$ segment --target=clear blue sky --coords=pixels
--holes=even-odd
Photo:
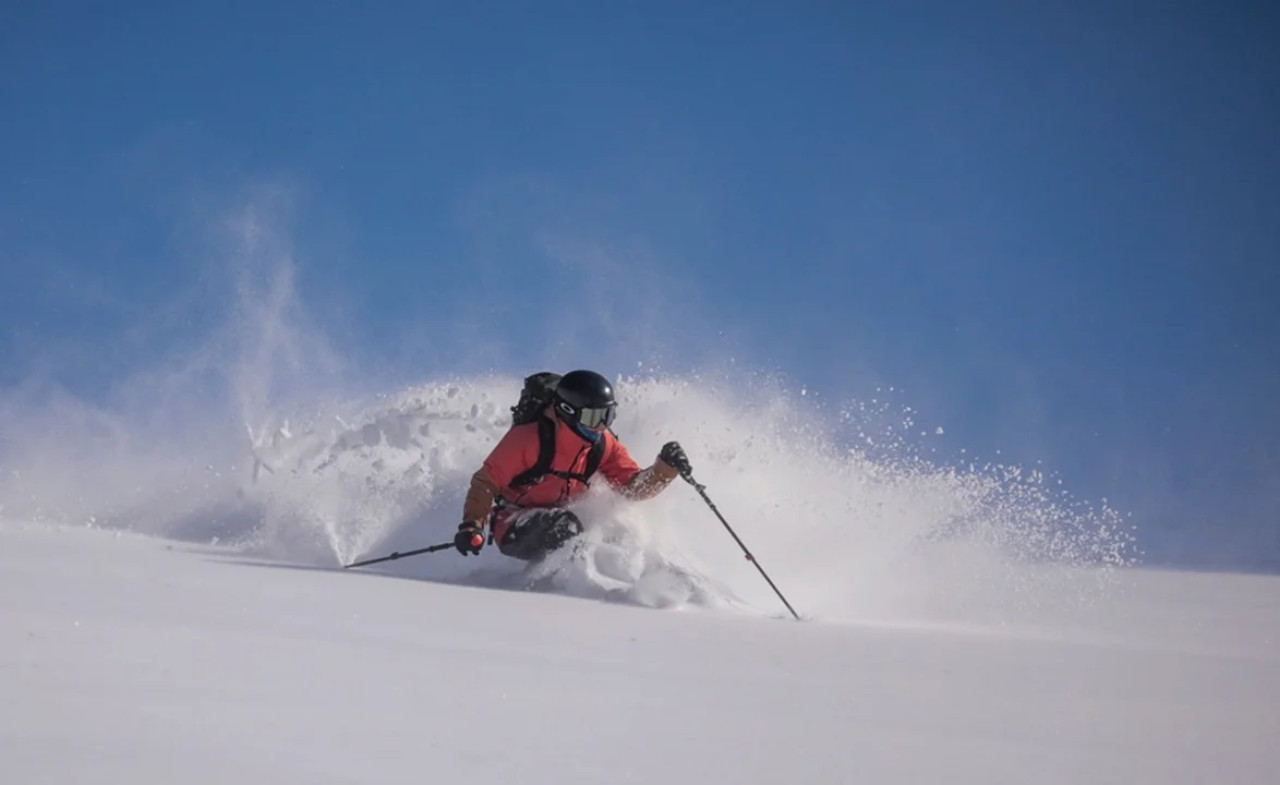
[[[1270,3],[904,3],[864,10],[852,3],[554,3],[192,2],[6,2],[0,30],[0,384],[10,387],[39,376],[91,396],[202,324],[199,286],[208,270],[191,240],[194,222],[269,186],[289,194],[300,289],[323,310],[342,347],[406,378],[449,370],[520,369],[563,356],[543,347],[561,332],[619,359],[605,371],[628,371],[639,358],[695,367],[728,352],[751,367],[783,372],[834,400],[893,384],[925,425],[945,427],[948,447],[994,460],[1042,461],[1079,494],[1136,512],[1152,560],[1280,568],[1280,11]]]

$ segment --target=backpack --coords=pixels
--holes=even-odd
[[[576,480],[587,484],[598,468],[603,456],[606,439],[600,438],[591,446],[583,474],[575,474],[552,470],[551,466],[555,453],[556,423],[542,416],[542,412],[553,402],[556,385],[562,376],[549,372],[540,372],[526,377],[518,402],[512,408],[512,427],[537,422],[539,438],[539,452],[537,460],[532,467],[513,478],[510,484],[513,488],[522,487],[535,484],[548,474],[568,480]]]
[[[555,390],[562,375],[549,372],[540,372],[524,378],[524,384],[518,403],[511,408],[513,426],[534,422],[539,419],[545,408],[553,402]]]

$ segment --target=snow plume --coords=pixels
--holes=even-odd
[[[210,314],[207,330],[121,378],[101,404],[91,404],[53,385],[33,382],[0,397],[0,517],[122,529],[191,542],[231,545],[260,558],[322,568],[448,541],[456,528],[469,479],[507,427],[522,375],[542,367],[436,378],[408,386],[383,385],[343,361],[299,295],[291,247],[277,227],[287,223],[288,199],[268,190],[223,224],[218,248],[189,301],[192,312]],[[855,404],[824,406],[805,393],[738,368],[679,375],[642,372],[616,381],[621,410],[614,429],[643,466],[668,439],[682,441],[710,497],[797,610],[826,618],[1005,617],[1051,603],[1080,603],[1097,596],[1097,581],[1133,559],[1132,535],[1116,511],[1077,502],[1039,473],[1003,466],[963,466],[925,460],[911,447],[909,413]],[[559,592],[652,605],[687,604],[781,612],[781,605],[697,493],[679,481],[656,499],[631,504],[598,487],[579,506],[588,528],[579,548],[530,573],[489,547],[476,559],[445,552],[385,563],[371,569],[409,577],[503,587],[543,586]]]
[[[827,420],[822,410],[770,383],[729,385],[726,377],[618,378],[620,413],[614,429],[642,464],[651,462],[665,440],[682,440],[711,499],[795,606],[822,616],[960,616],[988,620],[1097,597],[1098,581],[1132,560],[1132,536],[1116,511],[1075,503],[1040,475],[1008,467],[937,467],[880,432],[876,458],[848,443],[867,440],[869,420],[851,407]],[[470,476],[507,427],[520,378],[493,376],[440,381],[379,397],[362,410],[283,423],[256,447],[262,471],[242,492],[261,524],[252,531],[254,548],[277,557],[333,565],[450,540]],[[490,548],[478,558],[460,559],[450,551],[375,567],[404,576],[508,587],[544,584],[560,592],[653,605],[684,604],[780,610],[779,603],[695,490],[678,482],[656,499],[633,504],[597,488],[578,506],[589,529],[578,549],[528,574]]]
[[[260,188],[238,208],[228,212],[200,242],[194,280],[149,311],[150,318],[130,331],[126,341],[115,335],[105,340],[140,346],[104,392],[78,396],[45,374],[0,394],[0,514],[6,518],[123,529],[208,542],[241,536],[256,524],[255,513],[243,503],[244,481],[253,466],[249,435],[284,405],[299,406],[317,397],[313,391],[335,392],[342,365],[299,303],[291,248],[281,227],[288,224],[290,194],[282,188]],[[91,344],[84,352],[109,351]]]
[[[691,456],[698,482],[800,612],[826,617],[1003,617],[1041,605],[1096,597],[1096,579],[1132,559],[1132,539],[1116,512],[1075,504],[1038,475],[1010,468],[935,466],[880,437],[876,457],[848,443],[866,439],[867,419],[851,408],[832,417],[774,385],[730,385],[725,378],[619,378],[620,414],[614,428],[642,465],[651,462],[665,440],[680,439]],[[190,541],[236,544],[247,552],[285,562],[326,567],[450,540],[470,476],[506,428],[521,381],[516,375],[443,380],[343,404],[316,404],[279,411],[222,443],[182,428],[166,434],[94,412],[64,429],[64,451],[44,452],[45,465],[6,475],[5,498],[22,500],[21,491],[57,489],[60,477],[74,472],[73,494],[45,494],[40,511],[46,519],[127,528]],[[632,504],[597,488],[579,506],[589,530],[574,561],[554,575],[520,574],[521,565],[487,548],[479,558],[461,558],[451,551],[390,562],[373,569],[409,577],[516,588],[545,577],[549,588],[571,594],[656,605],[689,603],[780,611],[781,606],[698,494],[679,481],[656,499]],[[211,461],[207,449],[221,455],[221,469]],[[228,420],[227,432],[244,427]]]

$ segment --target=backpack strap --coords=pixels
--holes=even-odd
[[[603,435],[594,442],[588,453],[584,474],[582,480],[585,483],[589,483],[589,480],[597,470],[602,460],[605,447],[605,439]]]
[[[585,484],[589,484],[590,479],[597,470],[602,460],[606,441],[603,436],[592,444],[587,456],[586,465],[582,474],[558,471],[551,468],[555,453],[556,423],[545,417],[540,417],[537,422],[539,441],[539,450],[538,457],[534,465],[511,480],[510,487],[517,488],[534,484],[549,475],[568,480],[577,480]]]
[[[533,466],[514,477],[510,483],[511,487],[515,488],[534,484],[549,472],[555,452],[555,424],[544,417],[539,417],[537,421],[539,444],[538,458]]]

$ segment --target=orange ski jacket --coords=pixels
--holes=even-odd
[[[463,519],[482,527],[489,521],[495,500],[504,509],[563,507],[587,491],[588,485],[578,480],[548,474],[531,484],[513,488],[510,482],[537,463],[540,447],[537,421],[512,427],[493,449],[480,470],[473,475],[464,505]],[[678,476],[678,472],[660,460],[643,470],[610,431],[606,430],[601,435],[605,445],[595,477],[603,477],[611,487],[630,498],[643,499],[654,496]],[[553,415],[549,415],[555,422],[555,450],[550,469],[564,473],[580,475],[585,472],[591,444],[576,433],[570,426]],[[509,527],[509,515],[493,515],[492,528],[494,539],[500,542]]]

